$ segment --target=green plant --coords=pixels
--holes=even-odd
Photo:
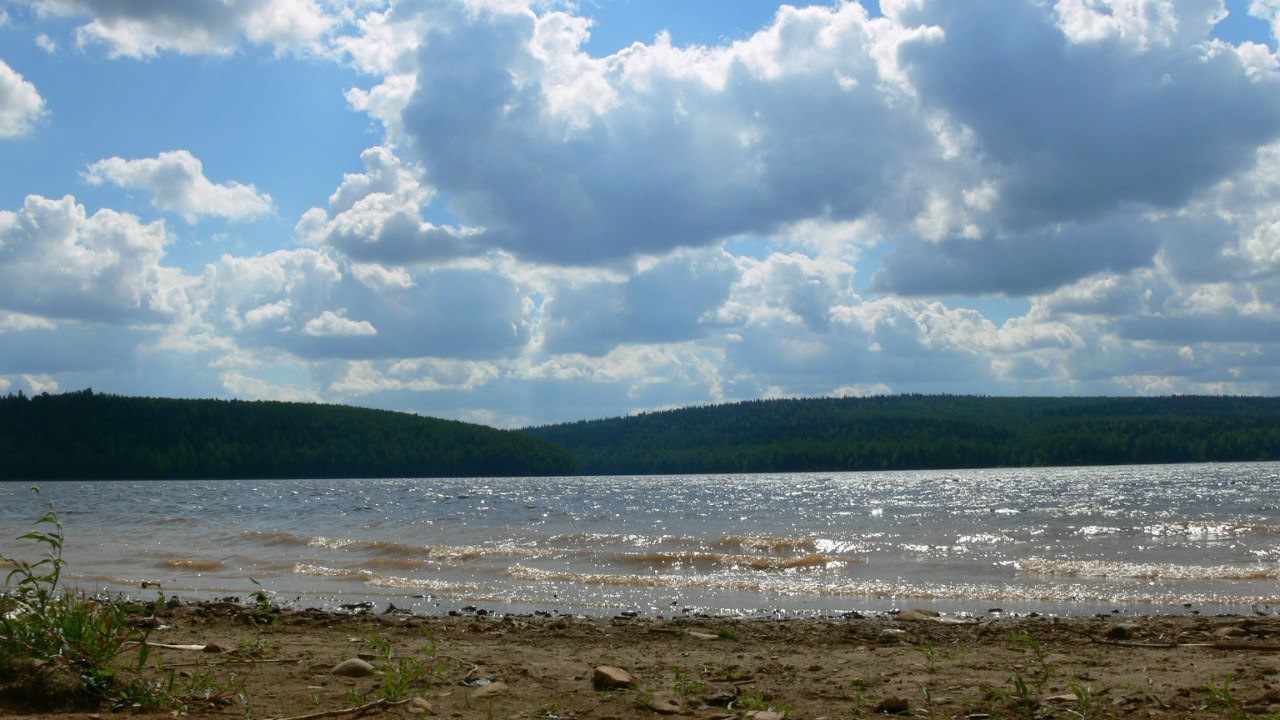
[[[437,657],[437,640],[430,630],[423,626],[422,631],[428,642],[413,655],[398,656],[393,645],[387,640],[376,634],[371,634],[368,639],[381,662],[382,680],[379,690],[379,697],[389,702],[398,702],[408,698],[410,690],[415,686],[432,684],[443,671],[443,664]]]
[[[101,602],[62,588],[64,528],[52,503],[36,524],[36,529],[17,538],[31,541],[44,552],[42,559],[34,562],[0,555],[0,562],[13,567],[5,578],[5,595],[0,606],[0,677],[29,704],[37,707],[64,704],[96,705],[104,702],[113,709],[185,709],[189,703],[220,704],[235,696],[243,697],[243,682],[219,685],[206,677],[181,678],[170,668],[166,673],[160,656],[153,656],[146,634],[133,626],[132,617],[141,606],[120,602]],[[137,652],[132,662],[125,662],[122,657],[131,651]]]
[[[930,674],[936,674],[936,664],[937,650],[935,644],[930,640],[915,647],[926,657]]]
[[[767,695],[759,689],[754,687],[750,689],[739,687],[735,698],[729,705],[727,709],[749,711],[755,710],[764,711],[771,711],[780,713],[785,717],[790,715],[792,708],[788,706],[776,706],[771,703]]]
[[[1034,655],[1037,661],[1037,666],[1036,688],[1038,692],[1042,692],[1045,685],[1050,678],[1054,670],[1053,666],[1048,661],[1048,653],[1038,640],[1029,635],[1015,635],[1010,639],[1013,644],[1030,652]]]
[[[692,698],[703,691],[708,686],[705,681],[692,678],[684,669],[675,665],[672,669],[674,678],[673,683],[674,692],[680,699],[681,705],[687,706]]]
[[[63,526],[51,503],[49,509],[36,523],[37,528],[17,538],[32,541],[44,551],[44,558],[35,562],[0,555],[0,561],[14,567],[5,578],[5,587],[9,590],[0,620],[0,672],[12,679],[17,680],[46,700],[68,694],[82,702],[95,702],[109,697],[117,688],[116,657],[138,644],[140,656],[139,667],[145,662],[149,649],[142,634],[131,626],[125,612],[118,604],[92,602],[77,594],[60,591],[61,573],[66,564],[62,554],[64,543]]]
[[[1091,687],[1077,681],[1071,683],[1070,688],[1077,701],[1077,709],[1066,710],[1068,715],[1079,720],[1093,720],[1108,717],[1115,718],[1114,713],[1104,715],[1102,711],[1097,705]]]
[[[854,703],[853,712],[856,717],[864,717],[867,713],[867,709],[865,705],[865,683],[862,677],[856,675],[850,682]]]
[[[274,612],[274,607],[269,594],[259,581],[251,577],[247,578],[258,588],[249,593],[249,597],[253,599],[260,608],[267,612]]]
[[[1208,683],[1202,692],[1207,696],[1208,707],[1226,713],[1229,717],[1236,718],[1244,717],[1244,711],[1239,701],[1231,691],[1232,675],[1226,675],[1220,685]]]

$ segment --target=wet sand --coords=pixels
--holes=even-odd
[[[229,698],[240,688],[249,704],[189,705],[189,715],[233,718],[364,717],[525,718],[745,717],[852,718],[887,712],[935,718],[1109,718],[1264,717],[1280,712],[1280,616],[954,619],[907,611],[893,617],[828,620],[733,620],[695,617],[587,619],[566,617],[481,615],[470,611],[451,617],[309,611],[272,611],[227,602],[162,608],[150,642],[182,647],[157,647],[155,654],[184,681],[205,676]],[[439,672],[410,690],[401,704],[377,705],[400,657],[426,659],[431,653],[430,635]],[[108,709],[31,713],[9,696],[0,716],[54,718],[111,717]],[[379,674],[359,678],[334,675],[335,664],[363,653]],[[632,684],[607,690],[595,673],[599,666],[617,667],[629,674]],[[390,664],[376,652],[370,636],[384,639],[395,653]],[[128,717],[174,717],[170,711]],[[368,705],[362,714],[345,711]]]

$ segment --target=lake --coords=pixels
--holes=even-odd
[[[154,598],[157,590],[186,599],[245,598],[261,584],[282,605],[331,608],[363,601],[433,614],[475,605],[496,612],[573,612],[600,616],[633,610],[647,616],[699,613],[757,616],[825,616],[923,606],[954,613],[1167,613],[1276,612],[1280,606],[1280,463],[856,473],[544,478],[130,482],[44,482],[37,496],[27,483],[0,483],[0,555],[38,558],[30,542],[17,540],[53,501],[66,529],[67,581],[86,591]]]

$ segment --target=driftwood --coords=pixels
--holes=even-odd
[[[1201,643],[1144,643],[1101,639],[1090,637],[1089,639],[1094,643],[1120,647],[1155,649],[1193,648],[1204,648],[1218,650],[1243,650],[1263,652],[1280,652],[1280,645],[1256,643],[1229,643],[1223,642]]]
[[[320,718],[337,717],[349,715],[359,715],[374,710],[380,710],[406,704],[413,700],[409,699],[393,702],[384,699],[379,699],[360,706],[336,710],[319,712],[284,718],[275,718],[271,720],[316,720]]]

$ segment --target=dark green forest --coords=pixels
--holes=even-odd
[[[343,406],[259,401],[193,400],[124,397],[85,391],[54,395],[0,397],[0,479],[131,479],[504,476],[868,470],[1269,460],[1280,459],[1280,398],[1184,396],[1149,398],[1076,398],[921,395],[750,401],[508,431],[402,413]]]
[[[1094,397],[992,397],[937,395],[900,395],[862,398],[767,400],[657,412],[622,418],[561,424],[527,429],[528,434],[569,448],[585,474],[638,474],[868,470],[1272,460],[1280,458],[1280,398],[1184,396],[1140,398]]]
[[[522,476],[573,474],[577,465],[565,449],[517,432],[394,412],[332,405],[258,401],[189,400],[124,397],[86,391],[29,397],[19,394],[0,398],[0,479],[132,479]]]

